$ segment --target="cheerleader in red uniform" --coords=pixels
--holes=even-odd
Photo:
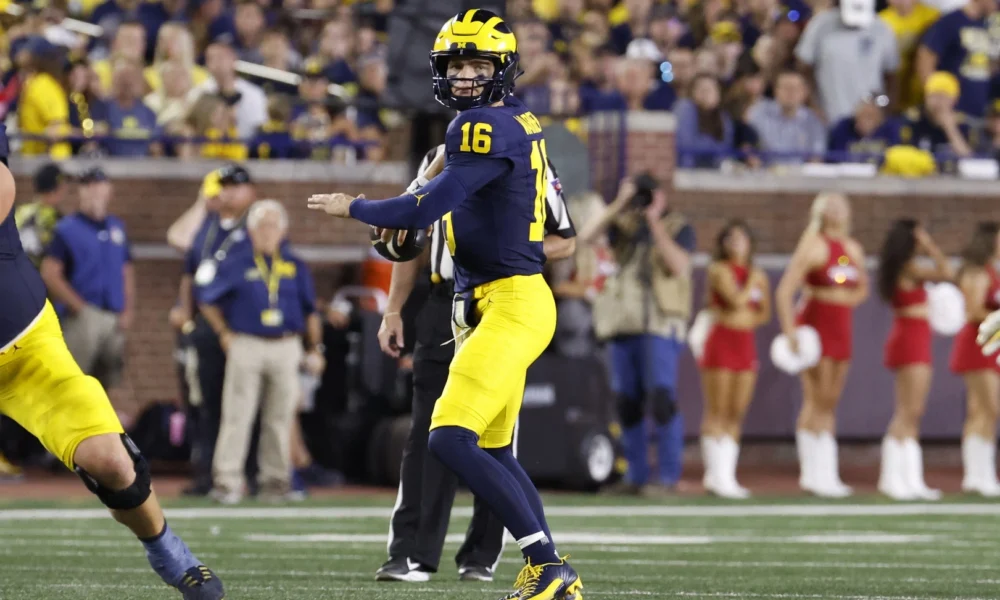
[[[706,489],[722,497],[743,499],[749,496],[749,492],[738,484],[736,477],[740,435],[744,416],[752,398],[758,365],[754,334],[755,329],[770,320],[769,287],[765,272],[753,266],[753,239],[747,223],[737,220],[726,225],[717,237],[713,260],[707,271],[708,282],[709,308],[713,316],[713,324],[705,342],[700,363],[705,400],[702,428],[702,450],[706,469],[704,481]]]
[[[958,284],[964,296],[967,323],[954,338],[950,366],[952,371],[961,375],[966,383],[967,403],[966,419],[963,430],[962,452],[964,472],[962,491],[976,492],[989,497],[1000,496],[1000,483],[997,479],[995,459],[996,445],[996,424],[1000,407],[1000,380],[995,355],[985,357],[976,342],[977,330],[980,323],[989,313],[1000,308],[1000,276],[993,265],[1000,259],[1000,223],[981,223],[962,255],[963,263],[958,276]]]
[[[899,220],[893,224],[883,244],[877,280],[880,297],[893,307],[894,321],[885,348],[883,364],[895,374],[895,411],[882,444],[881,472],[878,487],[879,491],[895,500],[938,500],[941,495],[939,491],[928,488],[924,481],[922,457],[918,439],[920,421],[923,415],[932,375],[931,330],[928,320],[929,310],[924,282],[951,281],[953,273],[947,259],[926,231],[913,220]],[[918,254],[927,254],[933,261],[934,267],[925,266],[919,261]]]
[[[847,198],[840,194],[826,193],[816,197],[810,212],[811,220],[776,290],[776,307],[782,330],[793,352],[798,352],[795,330],[798,325],[809,325],[819,334],[823,353],[818,364],[802,373],[803,403],[797,424],[796,441],[800,464],[800,488],[820,496],[845,498],[852,490],[839,479],[837,444],[834,436],[836,408],[845,383],[852,350],[852,310],[867,298],[868,278],[864,266],[863,247],[849,235],[851,212]],[[801,310],[795,311],[794,296],[801,288],[803,292]]]

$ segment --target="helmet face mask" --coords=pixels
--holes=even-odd
[[[486,106],[501,101],[513,92],[515,78],[520,75],[516,41],[509,27],[494,13],[484,10],[470,10],[459,14],[444,25],[436,40],[430,56],[435,97],[439,103],[459,111]],[[474,78],[458,77],[449,77],[448,68],[454,58],[489,61],[494,67],[492,77],[478,76]],[[468,83],[472,83],[473,95],[456,95],[456,89],[469,89]]]

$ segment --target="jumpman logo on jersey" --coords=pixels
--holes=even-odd
[[[21,349],[18,345],[14,344],[13,346],[6,351],[2,352],[0,352],[0,356],[2,356],[9,353],[12,354],[18,350]]]
[[[415,197],[417,201],[417,205],[419,206],[420,202],[427,194],[414,194],[414,198]]]

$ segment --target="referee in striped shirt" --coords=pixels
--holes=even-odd
[[[443,391],[454,352],[453,332],[451,327],[453,294],[453,266],[439,220],[433,226],[429,251],[431,291],[417,319],[413,363],[414,388],[411,430],[403,453],[400,487],[391,519],[388,548],[389,560],[376,572],[376,580],[424,582],[438,569],[458,482],[455,475],[432,456],[427,447],[432,412],[436,401]],[[476,498],[472,518],[465,541],[456,557],[460,579],[467,581],[490,581],[503,549],[505,529],[485,503]],[[575,230],[567,209],[556,171],[549,162],[544,248],[546,259],[553,260],[570,257],[575,251]],[[380,345],[387,354],[397,357],[403,344],[400,312],[421,270],[419,260],[394,264],[388,302],[379,336]],[[427,153],[417,172],[421,174],[444,148],[443,144]],[[517,452],[517,430],[515,426],[513,452]]]

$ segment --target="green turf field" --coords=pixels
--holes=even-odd
[[[549,497],[550,522],[561,552],[570,554],[585,583],[584,598],[700,598],[902,600],[929,598],[1000,598],[1000,504],[956,500],[933,504],[893,504],[869,500],[843,503],[796,502],[737,504],[695,499],[653,504],[589,497]],[[428,583],[375,583],[372,574],[384,559],[389,498],[356,497],[279,509],[251,502],[236,508],[218,508],[202,502],[171,506],[171,526],[186,538],[197,554],[223,577],[231,600],[403,600],[478,599],[493,600],[506,592],[521,565],[518,551],[509,545],[494,584],[458,583],[452,558],[470,514],[466,498],[456,510],[441,572]],[[140,545],[98,508],[37,509],[0,509],[0,600],[151,600],[180,598],[148,570]]]

